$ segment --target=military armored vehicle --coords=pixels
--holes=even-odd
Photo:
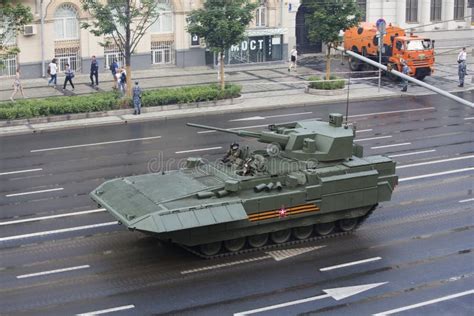
[[[395,162],[384,156],[363,157],[363,148],[354,142],[355,130],[343,122],[342,114],[330,114],[328,122],[312,120],[269,125],[268,130],[259,132],[225,129],[188,123],[187,125],[256,139],[260,142],[268,144],[265,149],[252,151],[233,145],[223,160],[213,163],[206,163],[200,158],[188,158],[185,167],[179,170],[128,177],[107,181],[93,191],[90,196],[130,230],[151,234],[162,240],[177,244],[200,256],[208,258],[290,244],[335,235],[345,234],[357,228],[374,210],[380,202],[389,200],[398,181],[395,171]]]

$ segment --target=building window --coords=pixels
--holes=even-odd
[[[11,55],[2,56],[0,60],[0,76],[14,76],[16,75],[17,61],[17,55],[15,54]]]
[[[406,0],[406,22],[417,22],[418,20],[417,16],[418,8],[418,0]]]
[[[67,63],[73,71],[78,71],[82,69],[80,64],[81,60],[80,55],[80,50],[78,45],[71,45],[71,47],[55,48],[55,56],[54,56],[57,60],[58,68],[58,72],[63,72],[66,68]]]
[[[440,21],[441,19],[442,1],[440,0],[431,0],[430,15],[430,21]]]
[[[174,64],[174,45],[173,41],[157,41],[151,43],[151,54],[152,64]]]
[[[361,21],[366,21],[367,5],[367,1],[365,0],[357,0],[357,3],[362,14],[361,19]]]
[[[256,11],[256,16],[255,21],[256,27],[262,27],[266,26],[266,7],[262,5],[263,6],[258,7]]]
[[[158,9],[160,13],[158,18],[156,22],[150,27],[150,33],[173,33],[173,19],[172,8],[169,0],[157,0],[158,4]]]
[[[114,60],[117,62],[119,68],[125,67],[125,59],[118,46],[113,43],[104,47],[104,57],[105,61],[104,64],[104,68],[109,69]]]
[[[77,15],[77,11],[73,5],[67,4],[62,4],[56,11],[54,15],[54,31],[56,40],[62,40],[79,39],[79,28]]]
[[[463,20],[464,18],[464,13],[465,1],[463,0],[454,0],[454,19],[457,20]]]

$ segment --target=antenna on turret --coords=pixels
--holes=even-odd
[[[349,102],[349,96],[350,88],[351,72],[349,72],[348,85],[347,93],[346,108],[346,117],[344,127],[346,130],[348,127],[348,120]]]

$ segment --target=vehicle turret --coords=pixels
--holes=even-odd
[[[189,126],[228,133],[244,137],[248,137],[257,138],[259,142],[271,144],[277,147],[283,157],[301,160],[315,160],[323,162],[342,160],[350,158],[353,153],[353,141],[355,134],[354,130],[346,125],[343,126],[343,116],[338,113],[333,113],[329,115],[329,122],[324,122],[315,120],[311,120],[269,125],[267,131],[257,132],[253,132],[242,130],[226,129],[190,123],[186,123]]]

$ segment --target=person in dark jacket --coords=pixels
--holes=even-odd
[[[133,101],[135,112],[134,110],[134,115],[140,115],[141,113],[141,103],[142,91],[140,87],[139,86],[139,82],[137,81],[136,80],[135,85],[133,88]]]
[[[97,86],[99,85],[98,80],[98,75],[99,67],[97,59],[96,61],[96,56],[92,56],[90,71],[90,75],[91,85],[94,86],[94,80],[93,80],[95,77],[95,85]]]
[[[409,74],[410,69],[409,68],[406,61],[402,59],[401,61],[402,67],[402,73],[408,76]],[[408,87],[408,80],[404,79],[402,81],[402,87],[401,91],[404,92],[406,92]]]
[[[114,86],[112,87],[115,89],[117,89],[117,80],[116,75],[119,67],[115,58],[112,63],[111,63],[109,68],[113,77]]]
[[[72,69],[71,69],[69,64],[68,63],[64,66],[66,66],[65,73],[65,79],[63,87],[63,90],[67,89],[66,88],[67,82],[69,82],[71,84],[73,92],[74,90],[74,85],[72,81],[72,80],[74,77],[74,73]]]

